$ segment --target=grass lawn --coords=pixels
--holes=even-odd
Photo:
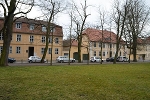
[[[69,65],[63,66],[35,66],[21,67],[23,66],[17,67],[0,67],[0,100],[150,100],[150,63],[144,63],[138,64],[140,63],[136,64],[113,64],[91,65],[79,65],[67,66]]]

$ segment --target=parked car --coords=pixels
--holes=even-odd
[[[92,56],[91,58],[90,56],[90,62],[101,62],[101,58],[96,56]],[[103,58],[102,61],[103,63]]]
[[[119,56],[118,58],[117,56],[117,61],[120,62],[127,62],[128,60],[128,58],[124,56]]]
[[[28,59],[29,64],[30,63],[35,62],[41,62],[41,58],[37,56],[30,56]],[[46,62],[46,60],[43,61]]]
[[[69,57],[65,56],[58,56],[56,59],[57,62],[61,63],[65,62],[69,62]],[[74,60],[76,59],[70,58],[70,62],[72,62],[72,63],[76,61]]]
[[[14,58],[8,57],[8,63],[12,63],[16,62],[16,59]]]
[[[109,57],[111,58],[106,58],[106,62],[113,62],[114,61],[114,57]]]

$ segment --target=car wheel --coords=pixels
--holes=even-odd
[[[32,63],[32,60],[30,60],[29,63]]]
[[[76,61],[72,60],[72,64],[73,63]]]

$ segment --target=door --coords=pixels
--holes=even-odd
[[[34,56],[34,47],[29,47],[28,52],[29,50],[28,55],[28,57],[33,56]]]
[[[78,52],[74,52],[73,54],[73,58],[76,60],[78,60]]]

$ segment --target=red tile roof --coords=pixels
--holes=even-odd
[[[71,39],[71,43],[72,41],[71,46],[78,46],[78,40],[76,39]],[[64,40],[63,42],[63,46],[66,47],[68,47],[70,44],[70,40]]]
[[[114,33],[110,31],[104,30],[103,31],[103,32],[101,31],[103,30],[100,30],[91,28],[87,28],[87,29],[83,31],[83,35],[87,35],[90,41],[96,42],[101,41],[102,41],[102,34],[103,33],[103,41],[103,42],[107,43],[105,42],[110,43],[111,42],[112,43],[116,43],[116,39],[117,35]]]

